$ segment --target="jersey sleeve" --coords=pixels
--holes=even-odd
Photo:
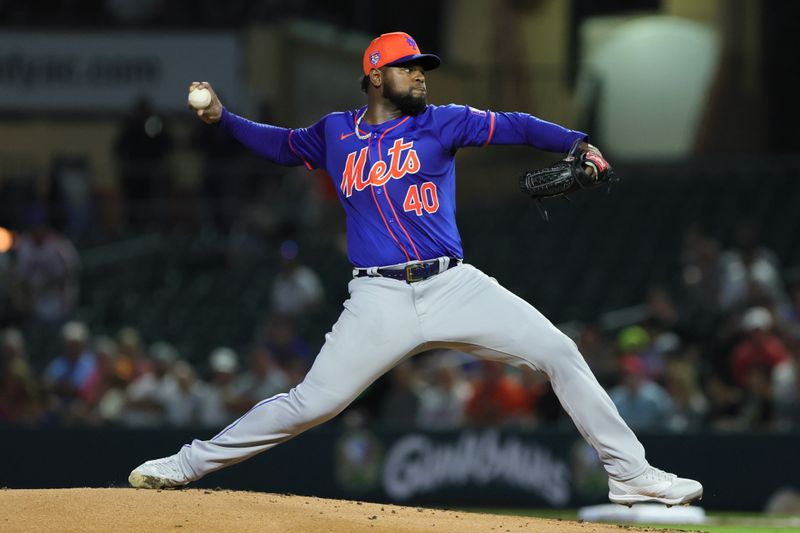
[[[219,126],[243,145],[254,153],[275,163],[287,166],[296,166],[302,164],[302,160],[292,152],[288,143],[291,130],[266,124],[258,123],[248,120],[229,111],[223,107],[222,114]]]
[[[223,108],[220,126],[245,146],[255,153],[278,164],[289,166],[305,164],[308,169],[324,167],[325,153],[324,126],[325,117],[309,128],[290,129],[254,122],[234,114]]]
[[[575,141],[588,141],[588,135],[582,132],[569,129],[525,113],[513,112],[494,112],[495,122],[495,129],[490,144],[506,145],[519,144],[528,145],[543,150],[553,152],[568,152]]]
[[[309,127],[290,130],[288,140],[289,146],[291,150],[296,156],[302,160],[306,167],[310,170],[316,168],[325,168],[326,158],[325,125],[327,117],[324,117],[317,122]]]
[[[450,104],[433,108],[433,118],[436,129],[439,133],[439,138],[443,146],[450,151],[456,151],[459,147],[480,146],[488,144],[493,136],[495,119],[494,112],[479,110],[469,106]]]
[[[569,129],[525,113],[484,111],[468,106],[450,104],[434,108],[434,121],[443,146],[450,151],[469,146],[483,146],[488,144],[505,145],[528,145],[542,150],[554,152],[568,152],[575,141],[588,141],[588,135],[582,132]]]

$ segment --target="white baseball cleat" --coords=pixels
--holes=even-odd
[[[180,467],[177,454],[168,457],[147,461],[133,470],[130,474],[128,480],[130,485],[135,488],[157,489],[182,487],[192,480],[185,475]]]
[[[674,474],[668,473],[653,467],[649,467],[641,475],[626,481],[617,481],[609,478],[609,500],[614,503],[630,506],[636,503],[649,502],[655,502],[662,503],[668,506],[679,505],[687,505],[693,501],[701,499],[703,494],[703,486],[697,481],[678,477]]]

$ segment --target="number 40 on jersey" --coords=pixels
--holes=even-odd
[[[420,185],[412,184],[408,189],[403,204],[404,211],[409,212],[413,212],[418,216],[422,216],[423,211],[429,214],[437,213],[439,207],[439,203],[437,189],[435,183],[431,182],[426,182]]]

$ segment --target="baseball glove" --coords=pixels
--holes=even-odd
[[[527,172],[520,177],[520,186],[522,191],[538,201],[538,206],[544,219],[548,219],[547,212],[541,204],[541,199],[553,197],[565,197],[575,191],[593,188],[603,184],[609,184],[613,181],[617,181],[610,165],[596,148],[592,147],[586,151],[580,151],[574,148],[566,158],[552,165],[541,169]],[[592,169],[592,173],[587,172],[588,167]]]

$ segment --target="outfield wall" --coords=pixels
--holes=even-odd
[[[350,429],[334,425],[317,428],[261,456],[211,475],[196,484],[202,487],[278,492],[427,506],[570,507],[606,502],[606,477],[593,451],[587,447],[577,433],[484,429],[437,432],[408,431],[384,428]],[[194,437],[210,438],[212,432],[176,430],[80,429],[38,429],[0,428],[0,486],[17,488],[95,487],[124,486],[130,469],[146,459],[171,454]],[[694,434],[640,434],[651,463],[680,474],[694,476],[706,485],[704,504],[708,509],[761,510],[769,496],[783,486],[800,487],[800,434],[734,434],[702,433]]]

